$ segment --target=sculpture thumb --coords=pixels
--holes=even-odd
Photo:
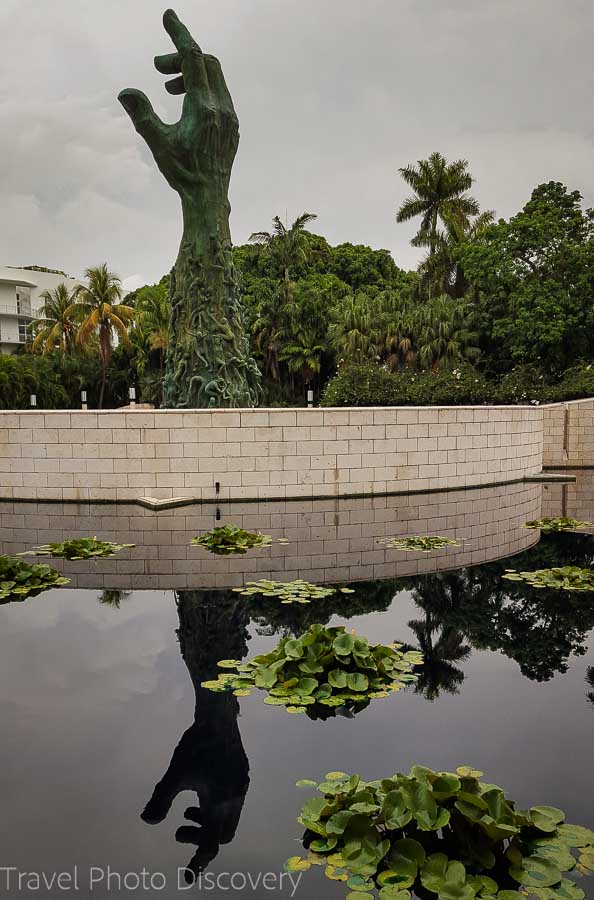
[[[136,89],[129,88],[120,92],[118,99],[128,114],[139,134],[149,143],[162,133],[163,124],[155,112],[149,99],[143,92]]]

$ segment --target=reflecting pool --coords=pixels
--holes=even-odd
[[[594,477],[581,473],[575,486],[523,484],[475,491],[339,501],[186,508],[157,514],[134,507],[3,504],[0,508],[0,552],[16,553],[48,541],[86,534],[138,545],[112,559],[87,562],[50,561],[72,578],[71,586],[0,607],[0,704],[3,726],[0,756],[2,863],[23,872],[74,873],[80,896],[212,896],[342,898],[346,885],[326,880],[321,869],[309,870],[296,885],[280,878],[284,861],[302,850],[298,813],[307,796],[294,782],[338,769],[371,779],[406,771],[415,763],[453,771],[461,763],[478,767],[522,807],[545,803],[566,810],[568,821],[594,828],[594,594],[540,590],[501,578],[506,569],[594,564],[594,537],[584,534],[539,535],[522,524],[541,515],[569,515],[594,520]],[[313,622],[348,625],[373,643],[399,641],[423,651],[425,663],[417,683],[394,695],[373,702],[358,715],[317,721],[264,704],[261,691],[247,697],[210,693],[200,683],[217,677],[219,659],[243,659],[272,648],[283,635],[298,636]],[[188,544],[193,534],[232,521],[291,541],[238,559],[218,558]],[[335,594],[306,605],[281,605],[272,598],[244,597],[231,588],[262,577],[351,585],[354,594]],[[406,554],[377,543],[383,536],[416,534],[449,535],[462,543],[430,554]],[[27,886],[7,891],[0,872],[0,896],[62,896],[64,889]],[[259,887],[231,891],[223,873],[241,873]],[[593,898],[594,879],[580,879],[580,886]],[[200,882],[188,887],[194,873],[202,873]]]

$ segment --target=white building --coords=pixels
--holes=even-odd
[[[42,302],[41,295],[45,290],[54,290],[60,283],[65,283],[69,291],[74,289],[80,282],[76,279],[53,273],[9,267],[0,267],[0,353],[12,353],[27,341],[27,327],[32,320],[37,317]]]

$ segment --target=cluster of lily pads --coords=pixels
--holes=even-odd
[[[556,533],[568,531],[573,531],[579,528],[590,527],[594,527],[594,523],[579,520],[569,517],[545,517],[538,520],[533,520],[526,522],[524,527],[532,529],[539,529],[543,533]]]
[[[263,549],[271,546],[273,540],[271,535],[247,531],[233,524],[229,524],[222,526],[218,526],[198,537],[193,537],[191,545],[203,547],[213,554],[220,555],[245,554],[252,549]],[[288,543],[287,538],[279,538],[276,543]]]
[[[325,598],[336,593],[336,589],[313,584],[300,579],[290,582],[279,582],[264,579],[257,581],[248,581],[244,587],[235,587],[232,591],[246,596],[260,595],[266,597],[274,597],[280,600],[282,604],[290,604],[295,603],[306,604],[313,600]],[[351,588],[342,587],[337,590],[342,593],[355,593]]]
[[[19,554],[19,556],[49,556],[55,558],[64,558],[72,561],[110,557],[122,550],[132,548],[135,544],[120,544],[109,541],[99,540],[94,536],[93,538],[78,538],[68,539],[59,543],[51,543],[37,547]]]
[[[497,785],[480,782],[483,773],[463,765],[455,773],[437,772],[422,766],[413,766],[407,775],[399,774],[378,781],[364,782],[358,776],[332,771],[321,784],[304,779],[297,785],[316,787],[320,794],[304,804],[298,821],[306,830],[303,843],[309,852],[306,857],[293,856],[285,866],[290,871],[305,871],[313,865],[323,865],[328,878],[345,882],[350,891],[348,900],[379,891],[380,900],[410,900],[410,891],[423,898],[435,894],[442,900],[525,900],[526,894],[544,900],[581,900],[586,895],[564,874],[574,869],[584,875],[594,872],[594,831],[565,823],[565,812],[550,806],[536,806],[520,812]]]
[[[428,553],[447,546],[460,546],[460,542],[454,539],[450,539],[442,536],[427,536],[418,535],[400,538],[395,537],[379,539],[378,543],[387,544],[390,548],[410,552],[416,551]]]
[[[543,589],[547,588],[552,589],[575,591],[594,591],[594,571],[574,566],[565,566],[546,569],[519,572],[512,569],[506,571],[503,577],[508,580],[525,582],[536,588]]]
[[[370,645],[366,639],[347,632],[343,626],[328,628],[315,623],[297,639],[283,638],[273,650],[243,663],[237,660],[223,660],[218,663],[220,668],[236,671],[221,673],[217,680],[203,682],[202,687],[215,691],[233,690],[237,696],[248,696],[254,687],[268,692],[264,702],[270,705],[284,706],[289,713],[308,713],[313,718],[320,717],[320,707],[341,708],[356,712],[372,699],[385,697],[418,678],[413,673],[414,667],[422,664],[422,653],[412,650],[401,653],[399,645]]]
[[[44,564],[29,564],[18,558],[2,555],[0,559],[0,604],[24,600],[30,596],[34,596],[44,591],[69,583],[69,579],[61,575],[49,566]]]

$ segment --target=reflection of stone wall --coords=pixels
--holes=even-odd
[[[543,424],[544,440],[543,465],[547,467],[575,467],[594,466],[594,398],[562,404],[557,404],[543,407]]]
[[[526,521],[540,516],[542,484],[515,484],[488,488],[355,499],[328,499],[316,501],[276,501],[260,504],[229,504],[222,507],[219,525],[230,521],[246,528],[288,538],[290,542],[235,558],[218,557],[190,544],[191,537],[216,525],[214,505],[187,505],[167,512],[152,512],[133,505],[93,505],[0,503],[0,552],[16,553],[48,540],[59,541],[77,533],[138,545],[114,558],[91,563],[56,560],[51,563],[72,578],[72,587],[152,589],[223,588],[266,577],[278,580],[304,579],[320,583],[387,578],[477,564],[511,555],[533,545],[539,533],[521,527]],[[378,538],[412,534],[438,534],[458,539],[463,544],[429,554],[405,553],[378,544]]]
[[[583,521],[594,521],[594,471],[577,470],[573,473],[576,477],[576,481],[572,483],[543,485],[542,516],[567,516]]]
[[[85,500],[187,497],[214,501],[217,482],[220,498],[299,498],[463,487],[507,482],[540,472],[542,457],[542,409],[534,407],[482,407],[341,409],[181,411],[32,412],[12,413],[0,412],[0,498]]]

